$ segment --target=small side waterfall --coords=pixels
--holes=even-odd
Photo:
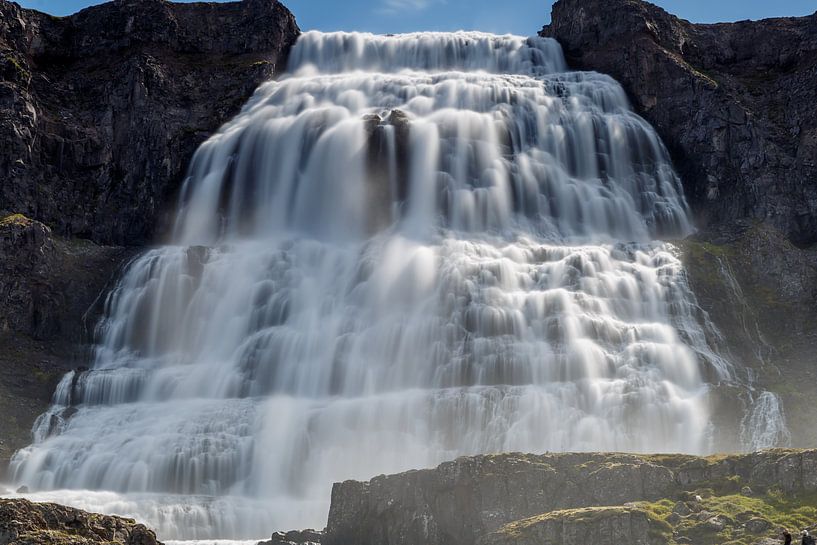
[[[586,450],[708,452],[712,433],[707,395],[711,384],[735,378],[730,364],[709,350],[681,264],[668,240],[691,232],[681,185],[653,128],[629,110],[622,88],[608,76],[568,71],[556,41],[467,33],[393,36],[305,33],[292,51],[289,76],[262,85],[241,113],[198,149],[182,192],[174,244],[148,251],[131,265],[108,300],[92,369],[66,375],[56,392],[52,409],[38,420],[34,444],[15,455],[13,477],[43,498],[59,497],[82,507],[137,516],[156,526],[163,538],[261,538],[276,528],[323,527],[332,482],[433,465],[459,455],[490,452]]]

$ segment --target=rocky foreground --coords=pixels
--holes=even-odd
[[[33,503],[26,500],[8,500],[0,499],[0,545],[161,545],[154,532],[130,519],[88,513],[83,511],[54,504],[43,504]]]
[[[774,450],[752,454],[701,458],[682,455],[575,454],[510,454],[461,458],[432,469],[375,478],[368,482],[347,481],[334,486],[327,530],[324,545],[532,545],[536,544],[567,545],[590,543],[594,545],[662,545],[690,543],[697,545],[748,545],[773,543],[783,527],[798,531],[817,522],[817,450]]]
[[[773,450],[743,455],[715,456],[606,454],[600,453],[526,455],[510,454],[463,457],[431,469],[377,477],[367,482],[348,481],[334,485],[327,529],[323,532],[307,531],[277,532],[260,545],[515,545],[570,545],[590,543],[597,545],[774,545],[784,527],[796,533],[817,523],[817,450]],[[129,519],[91,514],[53,504],[34,504],[25,500],[0,500],[0,544],[62,545],[75,544],[158,545],[153,532]]]

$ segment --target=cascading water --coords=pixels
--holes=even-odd
[[[51,410],[37,422],[35,443],[17,454],[11,466],[16,483],[86,508],[137,516],[155,525],[163,538],[260,538],[274,529],[324,525],[332,482],[427,466],[464,454],[504,451],[610,450],[707,452],[711,441],[707,383],[730,378],[731,367],[708,349],[680,263],[671,246],[653,239],[684,236],[691,230],[679,181],[655,132],[629,109],[620,85],[600,74],[567,72],[558,44],[545,39],[465,33],[394,36],[305,33],[292,51],[289,77],[262,85],[240,115],[199,148],[185,183],[173,245],[150,250],[133,262],[110,297],[92,369],[64,377]]]

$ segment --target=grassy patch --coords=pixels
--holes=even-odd
[[[4,227],[16,225],[19,226],[29,226],[33,221],[22,214],[16,213],[18,214],[12,214],[0,219],[0,227]]]
[[[6,52],[2,53],[2,59],[6,61],[11,64],[14,69],[18,72],[22,79],[28,79],[30,76],[30,72],[26,68],[13,54]]]
[[[803,494],[784,494],[777,490],[771,490],[761,494],[749,496],[738,494],[712,495],[710,489],[698,489],[698,493],[704,498],[701,502],[687,502],[686,504],[692,511],[689,515],[681,516],[673,513],[675,503],[667,498],[654,502],[640,502],[635,505],[655,519],[663,522],[668,526],[673,537],[670,543],[681,537],[689,539],[697,545],[752,545],[763,537],[777,537],[784,526],[794,533],[813,524],[817,518],[817,493]],[[767,529],[755,534],[747,528],[747,521],[765,521]],[[710,523],[715,518],[716,524]]]

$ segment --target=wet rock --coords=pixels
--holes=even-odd
[[[93,320],[93,314],[85,316],[118,270],[123,261],[136,252],[130,248],[99,246],[90,242],[54,236],[50,228],[42,223],[17,214],[0,218],[0,299],[5,302],[0,308],[0,332],[16,332],[41,340],[49,341],[62,339],[79,340],[84,329],[83,317]]]
[[[131,519],[100,515],[54,504],[42,503],[33,503],[26,500],[8,500],[0,499],[0,545],[133,545],[161,545],[153,531]]]
[[[817,395],[817,384],[812,377],[811,355],[817,350],[817,331],[813,326],[817,311],[817,250],[797,248],[780,230],[766,223],[736,222],[730,226],[702,232],[680,244],[690,284],[703,311],[702,318],[716,324],[719,334],[711,335],[710,342],[754,373],[758,386],[779,394],[789,430],[768,429],[768,439],[783,444],[804,447],[817,442],[817,429],[812,425],[817,413],[817,406],[811,402]],[[739,418],[755,409],[751,405],[720,403],[717,398],[713,412],[720,418],[733,413]],[[748,437],[728,437],[728,427],[718,426],[724,432],[720,449],[727,443],[744,442]],[[763,446],[749,444],[747,448]]]
[[[121,0],[91,7],[69,17],[53,17],[0,0],[0,181],[0,215],[19,211],[52,227],[57,234],[90,239],[103,244],[141,244],[151,241],[172,206],[192,153],[205,138],[240,110],[257,86],[279,72],[299,31],[292,14],[276,0],[250,0],[228,3],[173,3],[162,0]]]
[[[273,533],[269,541],[261,542],[257,545],[315,545],[320,544],[323,537],[323,533],[312,529],[307,530],[283,532],[277,532]]]

